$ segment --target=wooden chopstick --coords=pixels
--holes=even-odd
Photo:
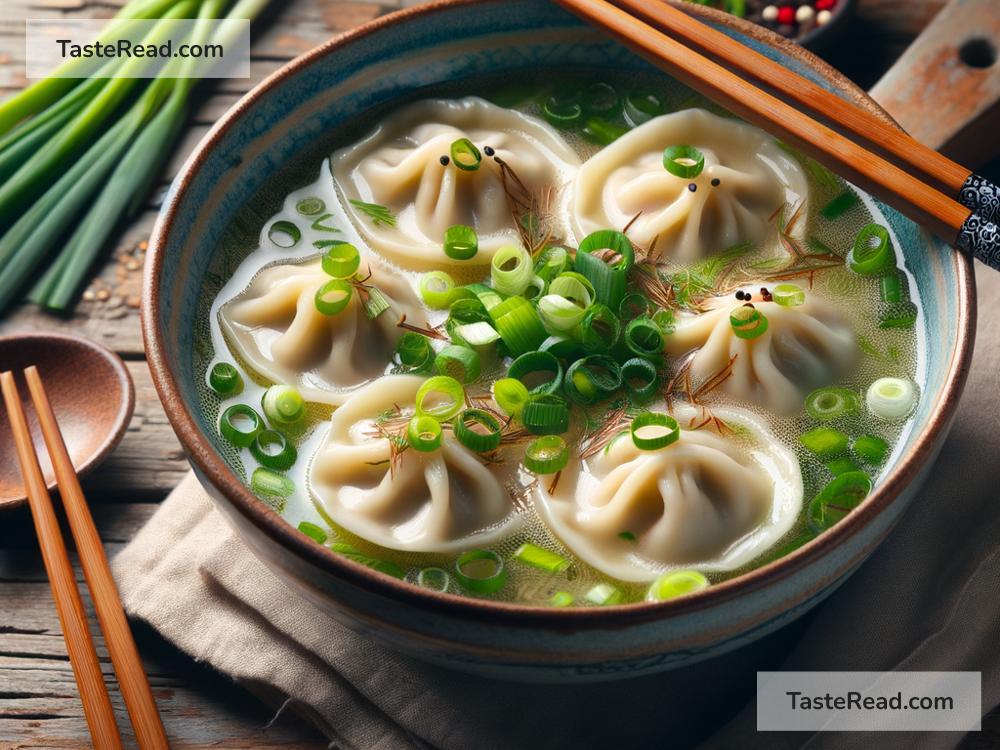
[[[166,750],[169,746],[149,683],[123,609],[118,591],[111,574],[106,555],[70,457],[37,368],[33,366],[25,369],[25,377],[38,417],[41,429],[54,469],[65,511],[108,650],[135,733],[139,747],[145,750]]]
[[[1000,268],[1000,239],[996,225],[978,218],[972,211],[906,171],[750,83],[721,66],[605,0],[555,0],[559,5],[608,32],[622,43],[690,87],[704,94],[725,108],[777,136],[867,191],[876,195],[913,220],[995,268]]]
[[[122,745],[111,704],[65,545],[38,461],[13,374],[5,371],[0,377],[0,385],[10,422],[40,548],[63,632],[68,653],[94,747],[98,750],[119,750]]]

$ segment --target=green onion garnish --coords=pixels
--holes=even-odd
[[[450,148],[451,160],[458,169],[465,171],[474,171],[479,169],[482,161],[482,155],[479,149],[467,138],[463,138],[457,140],[452,143]]]
[[[433,591],[443,593],[448,591],[451,586],[451,575],[445,570],[438,567],[428,567],[420,570],[417,576],[417,585],[423,588]]]
[[[405,571],[394,563],[369,556],[363,553],[351,544],[343,543],[335,543],[330,545],[333,551],[357,563],[369,568],[396,578],[401,579],[405,578]]]
[[[618,316],[620,320],[629,321],[643,316],[647,316],[652,310],[652,305],[649,299],[646,295],[639,292],[630,292],[624,298],[618,309]]]
[[[298,530],[317,542],[321,544],[325,543],[328,537],[328,535],[326,531],[317,525],[307,521],[301,521],[298,526]]]
[[[623,233],[611,230],[602,230],[591,234],[581,242],[576,256],[575,265],[578,272],[588,279],[594,288],[596,301],[608,306],[612,310],[618,310],[627,292],[627,274],[634,264],[634,248],[628,237]]]
[[[858,203],[858,197],[852,190],[845,190],[827,203],[820,211],[821,215],[828,220],[834,220],[839,218],[845,213]]]
[[[379,289],[372,287],[368,287],[364,290],[363,301],[363,307],[366,317],[370,320],[374,320],[382,314],[391,308],[391,304],[386,296]]]
[[[631,352],[639,357],[654,358],[662,354],[664,343],[663,331],[650,317],[642,316],[633,319],[626,325],[624,333],[624,343]]]
[[[564,399],[556,395],[542,394],[533,394],[523,408],[520,417],[522,423],[529,432],[536,435],[553,435],[567,432],[569,425],[569,409]]]
[[[445,375],[451,377],[464,384],[472,383],[479,377],[481,370],[480,355],[473,349],[464,345],[451,344],[442,349],[437,355],[434,362],[435,368],[439,375]]]
[[[359,200],[352,199],[348,201],[353,207],[370,218],[376,227],[383,226],[396,227],[396,217],[388,207]]]
[[[514,553],[514,558],[522,563],[553,574],[559,573],[567,569],[570,565],[570,561],[558,554],[529,542],[521,545]]]
[[[420,372],[428,370],[433,363],[435,354],[428,338],[415,332],[408,331],[403,333],[397,342],[395,350],[395,360],[405,372]]]
[[[287,426],[297,423],[305,416],[306,406],[302,395],[295,387],[286,385],[273,385],[268,388],[262,397],[262,409],[266,418],[272,425]]]
[[[334,233],[340,233],[340,231],[337,227],[325,224],[325,221],[333,217],[332,213],[324,213],[316,218],[311,224],[311,228],[317,231],[320,231]]]
[[[586,138],[603,146],[609,145],[628,132],[628,128],[618,124],[608,122],[598,118],[589,118],[584,125],[582,132]]]
[[[636,357],[628,360],[621,365],[621,375],[622,381],[631,396],[637,401],[641,402],[647,400],[655,393],[658,380],[658,374],[655,366],[648,360]]]
[[[482,348],[494,344],[501,338],[490,323],[483,321],[458,325],[453,325],[450,330],[453,342],[466,345],[475,348]]]
[[[847,457],[841,457],[829,461],[825,464],[827,468],[833,476],[838,476],[845,473],[859,470],[859,468],[853,460]]]
[[[564,469],[568,462],[569,454],[568,447],[564,439],[558,435],[547,435],[538,438],[529,444],[526,450],[524,461],[525,468],[534,473],[540,475],[553,474]]]
[[[652,319],[660,328],[664,335],[668,335],[674,332],[676,324],[676,318],[673,311],[668,309],[660,309],[653,314]]]
[[[799,441],[810,451],[823,460],[834,458],[846,452],[849,440],[848,436],[842,432],[828,427],[819,427],[802,434]]]
[[[448,376],[436,376],[430,378],[422,384],[417,393],[415,401],[417,414],[430,416],[440,421],[446,421],[459,413],[464,405],[465,394],[462,384],[457,380]]]
[[[422,300],[429,308],[437,310],[447,309],[452,302],[455,288],[455,282],[449,274],[443,271],[433,271],[422,275],[419,284],[419,290]]]
[[[481,409],[467,409],[456,418],[453,425],[455,436],[462,445],[476,452],[487,452],[495,450],[500,446],[502,426],[498,420],[488,412]]]
[[[457,260],[467,260],[472,258],[478,253],[478,239],[475,230],[471,227],[464,225],[453,225],[446,231],[444,242],[444,252],[450,258]]]
[[[552,335],[546,338],[539,347],[539,351],[549,352],[559,358],[572,361],[578,358],[584,354],[581,344],[574,340],[565,336]]]
[[[239,372],[232,364],[225,362],[218,362],[212,368],[208,377],[208,382],[211,388],[219,395],[223,397],[229,397],[237,395],[242,392],[244,385],[242,377]]]
[[[854,454],[864,461],[873,466],[879,466],[884,462],[888,455],[889,451],[889,445],[885,440],[877,436],[865,434],[858,437],[854,440],[851,447]]]
[[[322,315],[333,316],[345,310],[349,304],[354,290],[352,284],[343,279],[332,279],[320,287],[315,294],[315,306]]]
[[[582,93],[582,106],[586,114],[607,116],[615,114],[621,107],[621,101],[616,89],[608,83],[596,82],[585,88]]]
[[[569,256],[568,252],[565,248],[558,246],[551,246],[544,249],[539,255],[534,264],[535,274],[547,282],[551,282],[554,278],[566,270],[569,264]]]
[[[565,393],[574,401],[582,405],[592,404],[616,392],[622,385],[622,374],[620,366],[610,357],[603,355],[591,355],[574,361],[568,368],[564,382]]]
[[[614,585],[607,583],[600,583],[591,588],[585,595],[585,599],[591,603],[600,606],[607,606],[621,603],[624,599],[624,592]]]
[[[750,304],[746,304],[733,309],[730,314],[730,323],[734,333],[739,338],[749,340],[757,338],[768,330],[768,322],[766,317],[758,310]]]
[[[895,268],[895,255],[891,245],[888,230],[881,225],[872,223],[865,226],[856,237],[854,245],[848,256],[848,264],[853,272],[864,275],[879,275]]]
[[[550,282],[548,290],[550,295],[560,297],[572,303],[576,306],[585,310],[594,302],[594,290],[592,284],[583,276],[574,272],[564,272]]]
[[[560,390],[563,380],[563,368],[559,358],[548,352],[535,351],[526,353],[513,360],[507,371],[507,378],[516,379],[524,383],[531,393],[552,394],[556,393]]]
[[[698,177],[704,169],[704,154],[697,148],[687,145],[675,145],[665,149],[663,153],[663,165],[666,170],[676,177],[687,179],[692,179]]]
[[[668,446],[677,441],[680,436],[680,428],[676,419],[668,415],[654,412],[644,412],[633,419],[630,428],[630,432],[634,445],[641,450],[652,451],[659,450]]]
[[[609,352],[618,341],[621,331],[620,321],[610,308],[600,303],[595,303],[589,307],[577,330],[581,344],[587,351],[603,353]]]
[[[296,205],[296,209],[299,214],[306,216],[312,216],[321,214],[325,210],[326,206],[324,201],[317,197],[309,197],[299,201]]]
[[[488,312],[493,320],[494,327],[500,335],[510,354],[515,357],[537,349],[546,338],[546,331],[534,306],[522,297],[514,296],[499,303]]]
[[[240,449],[249,447],[257,435],[264,427],[263,421],[259,414],[250,406],[243,404],[234,404],[226,409],[220,416],[219,430],[224,439]]]
[[[825,531],[841,520],[852,510],[872,491],[872,480],[865,472],[855,471],[841,474],[833,478],[810,503],[808,509],[809,526],[816,532]]]
[[[325,273],[336,279],[346,279],[352,277],[357,271],[360,265],[360,253],[354,245],[344,242],[338,242],[329,247],[322,259],[321,264]]]
[[[583,108],[576,97],[570,98],[564,98],[552,96],[543,104],[543,115],[550,124],[560,128],[569,128],[577,124],[583,118]]]
[[[518,295],[524,292],[534,275],[534,268],[530,254],[524,249],[517,245],[505,245],[500,248],[493,257],[491,264],[491,275],[493,286],[498,293],[505,295]]]
[[[708,588],[709,582],[702,573],[692,570],[683,570],[664,573],[651,584],[646,597],[648,601],[665,601],[692,594]]]
[[[891,421],[901,421],[910,415],[915,407],[918,399],[916,387],[911,380],[893,377],[886,377],[873,381],[866,394],[866,403],[868,408],[875,416]]]
[[[573,595],[565,591],[557,591],[553,595],[549,600],[549,605],[556,607],[564,607],[572,605],[574,601]]]
[[[784,307],[793,307],[803,305],[806,298],[805,291],[795,284],[787,283],[781,283],[771,289],[772,299],[775,303]]]
[[[264,467],[278,471],[287,471],[297,461],[297,452],[294,446],[283,433],[269,429],[260,431],[256,436],[250,446],[250,451],[253,457]]]
[[[511,378],[504,378],[494,382],[492,388],[493,398],[498,407],[505,413],[513,417],[519,416],[524,407],[530,399],[530,394],[527,388],[521,381]]]
[[[907,300],[890,306],[889,309],[880,314],[879,319],[879,326],[883,329],[913,329],[918,315],[918,307],[912,302]]]
[[[256,467],[251,476],[251,490],[260,497],[276,497],[287,498],[296,491],[294,481],[283,475],[264,467]]]
[[[482,283],[474,283],[461,288],[462,293],[472,295],[480,304],[484,310],[490,311],[504,300],[503,296],[496,290]]]
[[[547,330],[553,333],[570,333],[580,324],[586,312],[585,308],[570,300],[558,294],[547,294],[538,301],[538,309],[539,315]]]
[[[664,114],[667,110],[667,105],[663,98],[653,93],[646,91],[632,91],[627,94],[624,101],[624,111],[626,119],[634,128],[641,125],[659,115]]]
[[[479,594],[493,593],[500,590],[506,584],[507,574],[502,558],[496,553],[490,550],[470,550],[461,554],[455,564],[456,578],[461,585],[468,590]]]
[[[849,389],[840,387],[824,387],[813,391],[805,398],[805,410],[811,418],[821,421],[830,421],[850,414],[854,414],[860,411],[860,398],[855,392]]]
[[[432,452],[440,448],[442,441],[442,428],[440,422],[432,417],[418,414],[410,419],[407,426],[407,442],[411,448],[420,452]]]
[[[890,304],[894,304],[902,302],[904,298],[904,279],[903,274],[897,270],[881,276],[879,280],[880,288],[880,296],[883,302]]]
[[[281,220],[273,223],[268,230],[268,237],[271,242],[279,247],[286,249],[291,248],[301,240],[301,232],[297,226],[293,222]]]

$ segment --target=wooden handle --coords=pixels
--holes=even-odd
[[[114,582],[103,547],[70,457],[37,369],[33,366],[25,370],[25,376],[55,473],[64,507],[107,647],[140,748],[144,750],[166,750],[169,746],[156,704]]]
[[[37,458],[13,374],[5,371],[0,377],[0,383],[10,422],[40,548],[63,632],[68,653],[94,747],[98,750],[119,750],[122,746],[113,711],[64,542]]]

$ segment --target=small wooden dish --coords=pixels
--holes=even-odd
[[[0,337],[0,361],[4,369],[16,372],[23,402],[28,403],[28,392],[21,373],[27,366],[36,365],[44,379],[54,411],[58,417],[72,462],[79,476],[86,474],[102,461],[123,437],[134,410],[134,386],[125,365],[117,355],[107,349],[84,338],[58,334],[29,333]],[[18,466],[9,420],[5,412],[0,418],[0,510],[16,507],[27,502]],[[49,491],[55,488],[55,478],[34,410],[26,407],[29,425]]]

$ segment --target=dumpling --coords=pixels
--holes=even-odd
[[[632,222],[627,234],[639,248],[652,248],[652,256],[686,264],[744,242],[758,242],[765,238],[772,214],[787,201],[796,204],[808,198],[808,183],[800,165],[776,145],[773,137],[750,125],[696,108],[657,117],[628,133],[589,159],[578,172],[571,189],[570,210],[577,242],[594,231],[608,228],[622,230]],[[678,145],[694,146],[704,154],[705,167],[698,177],[684,178],[673,175],[663,165],[664,149]]]
[[[442,252],[446,229],[459,223],[475,228],[479,239],[479,251],[475,258],[461,263],[487,264],[499,246],[518,241],[519,236],[496,158],[509,165],[535,202],[542,204],[571,179],[579,165],[579,158],[555,130],[540,120],[492,104],[480,98],[422,101],[400,110],[360,143],[335,153],[332,159],[334,179],[346,201],[344,206],[372,247],[401,265],[416,270],[427,270],[457,263]],[[481,168],[470,172],[457,168],[449,158],[452,143],[466,137],[482,152]],[[350,203],[353,199],[390,208],[395,218],[394,225],[374,221]],[[487,155],[486,148],[494,150],[496,159]]]
[[[391,360],[396,343],[403,332],[397,325],[403,313],[413,323],[423,325],[425,321],[415,294],[405,278],[372,263],[369,267],[372,275],[364,284],[379,289],[391,306],[373,320],[369,320],[358,294],[354,294],[346,309],[335,315],[324,315],[315,308],[315,293],[330,278],[322,269],[320,259],[302,263],[273,265],[259,272],[245,291],[223,305],[219,313],[221,327],[232,350],[259,374],[274,382],[298,386],[307,401],[335,405],[342,403],[353,390],[384,374]]]
[[[604,573],[624,581],[649,581],[667,569],[681,567],[709,571],[729,571],[743,566],[767,550],[791,529],[802,506],[803,488],[797,460],[756,417],[739,410],[727,408],[712,409],[712,413],[738,432],[719,432],[713,428],[685,429],[693,420],[700,421],[701,409],[680,404],[672,411],[682,428],[678,441],[653,452],[637,448],[627,431],[590,459],[573,461],[564,469],[552,495],[540,485],[534,495],[539,512],[562,541],[583,560]]]
[[[398,455],[396,466],[391,469],[392,448],[388,438],[380,436],[377,419],[399,406],[404,416],[411,413],[418,387],[425,381],[418,376],[390,375],[356,393],[332,415],[329,433],[310,467],[310,488],[333,520],[349,531],[379,545],[393,549],[426,552],[443,552],[492,542],[508,533],[522,518],[496,474],[484,465],[476,454],[458,443],[447,430],[441,448],[426,454],[408,448]]]
[[[765,408],[778,415],[791,415],[800,410],[805,396],[815,388],[834,384],[856,364],[859,354],[855,333],[838,307],[807,291],[804,304],[788,307],[762,300],[759,291],[764,284],[747,284],[748,289],[757,289],[756,295],[746,291],[744,301],[738,301],[731,295],[713,298],[707,304],[709,311],[693,316],[679,318],[673,333],[665,338],[667,354],[678,356],[698,348],[690,363],[691,381],[696,386],[723,370],[734,356],[731,375],[717,389],[736,399]],[[746,339],[737,337],[730,322],[730,314],[736,308],[746,304],[747,297],[767,321],[767,330],[756,338]]]

